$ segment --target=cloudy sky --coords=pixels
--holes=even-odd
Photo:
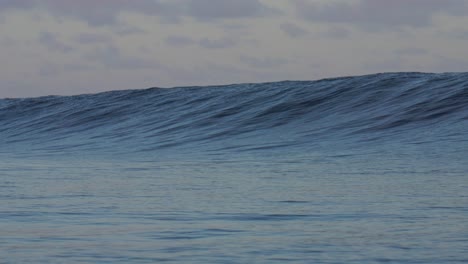
[[[28,97],[55,94],[64,95],[99,92],[108,90],[219,84],[289,80],[313,80],[321,78],[382,72],[409,71],[437,72],[468,71],[468,0],[0,0],[0,97]]]

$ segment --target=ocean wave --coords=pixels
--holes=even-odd
[[[293,146],[310,146],[323,142],[363,142],[375,140],[402,140],[420,142],[422,133],[432,132],[431,137],[442,138],[458,137],[461,141],[468,126],[468,73],[447,73],[439,74],[417,73],[386,73],[362,76],[327,79],[316,81],[289,81],[255,84],[240,84],[220,86],[174,88],[170,89],[152,88],[141,90],[114,91],[96,94],[69,96],[51,96],[35,98],[0,99],[0,145],[3,149],[44,150],[61,152],[84,150],[132,152],[155,152],[166,149],[224,150],[255,150],[281,148]]]

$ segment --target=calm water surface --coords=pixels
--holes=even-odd
[[[348,152],[335,155],[312,154],[300,157],[245,159],[229,159],[166,161],[139,160],[114,163],[112,159],[67,158],[45,159],[3,159],[1,164],[0,197],[0,247],[4,263],[76,263],[83,262],[106,263],[150,263],[154,262],[201,263],[412,263],[466,263],[468,259],[468,195],[467,166],[455,160],[451,163],[439,164],[435,161],[396,159],[394,155],[352,154]]]

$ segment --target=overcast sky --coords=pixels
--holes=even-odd
[[[219,84],[289,80],[310,80],[347,75],[357,75],[380,72],[411,71],[435,72],[468,71],[468,0],[0,0],[0,97],[28,97],[54,94],[63,95],[91,93],[109,90]]]

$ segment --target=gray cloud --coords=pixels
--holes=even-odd
[[[77,63],[68,63],[61,65],[61,68],[65,71],[70,71],[74,72],[81,71],[91,70],[96,69],[93,67],[85,64]]]
[[[433,15],[440,13],[446,13],[451,15],[464,16],[468,10],[467,0],[446,0],[442,1],[438,0],[363,0],[354,4],[349,2],[335,2],[324,5],[315,3],[305,0],[295,0],[294,2],[297,12],[301,17],[311,21],[330,23],[346,23],[356,25],[367,30],[397,29],[403,27],[418,27],[429,26],[432,22]]]
[[[199,45],[204,48],[211,49],[220,49],[229,48],[234,46],[238,43],[232,38],[226,37],[218,39],[211,39],[205,38],[199,41]]]
[[[468,39],[468,31],[456,31],[458,32],[454,32],[453,35],[454,37],[458,39],[462,39],[464,40]]]
[[[59,73],[61,68],[56,64],[48,63],[42,63],[39,68],[38,72],[40,76],[46,77],[54,75],[54,76],[58,74]]]
[[[40,43],[46,46],[48,50],[53,52],[57,51],[67,53],[72,51],[73,49],[72,47],[66,44],[59,40],[58,36],[50,32],[41,32],[39,35],[38,39],[39,43]]]
[[[94,69],[94,68],[88,65],[83,64],[79,63],[64,63],[62,64],[50,62],[45,62],[40,65],[38,72],[39,75],[44,77],[55,76],[62,73],[75,72],[90,70]]]
[[[41,95],[40,91],[31,90],[31,87],[35,87],[33,83],[32,82],[31,84],[29,80],[14,80],[2,79],[1,82],[1,93],[2,91],[0,98],[7,98],[26,97],[37,96]]]
[[[23,0],[19,1],[15,0],[0,0],[0,12],[10,9],[25,9],[38,8],[47,10],[52,14],[59,17],[72,17],[81,20],[86,21],[89,25],[94,26],[115,25],[119,24],[118,17],[122,12],[134,12],[148,15],[167,16],[177,16],[182,14],[182,8],[173,1],[155,0],[140,0],[136,1],[130,0],[112,0],[112,3],[106,1],[84,0],[77,1],[75,0]]]
[[[0,97],[7,95],[73,94],[106,90],[159,86],[193,85],[267,81],[286,79],[308,79],[386,71],[458,71],[467,69],[466,41],[468,32],[463,23],[466,19],[468,0],[207,0],[0,0],[0,18],[4,16],[4,24],[0,24],[0,57],[6,62],[0,72]],[[367,34],[373,30],[379,30],[377,35]],[[276,11],[272,7],[284,10]]]
[[[16,0],[0,0],[0,12],[2,11],[6,11],[7,9],[18,8],[30,8],[34,6],[36,1],[32,0],[24,0],[20,1]]]
[[[20,42],[10,37],[2,37],[4,38],[0,38],[0,46],[5,47],[17,47],[23,43],[21,42]]]
[[[403,68],[404,64],[401,57],[394,57],[396,58],[385,59],[387,58],[376,61],[370,61],[366,63],[363,64],[363,68],[367,72],[371,72],[375,73],[380,72],[396,72],[403,71]]]
[[[167,37],[165,41],[166,44],[170,46],[174,46],[181,47],[191,45],[195,43],[195,41],[189,37],[176,35],[172,35],[168,37]]]
[[[108,68],[117,69],[154,69],[162,66],[157,62],[153,60],[129,56],[121,53],[120,49],[113,45],[108,45],[105,47],[100,47],[96,48],[91,52],[84,55],[85,60],[94,61],[100,63]]]
[[[91,33],[80,33],[73,38],[74,41],[81,44],[90,44],[103,43],[112,41],[112,38],[109,37],[101,34]]]
[[[447,31],[440,31],[436,32],[436,35],[440,36],[441,35],[448,38],[453,38],[457,39],[464,40],[468,39],[468,30],[462,29],[453,29],[455,30]]]
[[[237,33],[241,33],[243,35],[248,33],[248,31],[249,27],[245,25],[239,24],[226,24],[222,25],[223,29],[226,31]]]
[[[260,16],[275,12],[272,8],[267,7],[258,0],[174,0],[170,1],[160,0],[112,0],[112,3],[106,1],[86,0],[23,0],[19,1],[15,0],[0,0],[0,13],[12,8],[17,9],[23,9],[40,8],[45,10],[58,17],[72,17],[87,22],[90,26],[120,25],[119,15],[125,12],[132,12],[159,17],[163,23],[179,23],[181,15],[194,18],[203,21],[218,19],[234,19]]]
[[[234,47],[238,43],[235,39],[231,37],[224,37],[217,39],[203,38],[199,40],[195,40],[189,37],[180,35],[170,35],[165,40],[165,44],[169,46],[180,47],[184,47],[196,44],[203,48],[208,49],[222,49]]]
[[[242,56],[238,59],[240,59],[240,61],[252,67],[257,68],[277,68],[282,66],[290,62],[286,59],[281,58],[265,57],[260,58],[248,56]]]
[[[175,14],[171,7],[174,5],[162,1],[146,0],[130,1],[132,0],[113,0],[111,4],[105,1],[85,0],[75,1],[77,0],[46,0],[44,1],[46,9],[60,16],[69,16],[86,21],[91,26],[115,25],[119,24],[118,17],[122,12],[135,12],[150,15],[170,15]]]
[[[230,0],[186,0],[185,4],[187,7],[187,15],[195,18],[199,20],[204,20],[232,18],[244,18],[261,16],[272,12],[273,10],[267,7],[257,0],[238,0],[234,1]]]
[[[337,39],[342,39],[348,37],[350,33],[349,32],[346,28],[337,26],[332,26],[327,29],[329,30],[324,31],[319,34],[321,37]]]
[[[437,64],[436,62],[435,69],[436,71],[447,72],[466,72],[468,68],[468,59],[466,58],[452,58],[444,56],[436,56]]]
[[[295,24],[291,23],[284,23],[280,25],[280,29],[287,35],[290,37],[295,38],[297,38],[305,35],[309,32]]]
[[[139,28],[135,26],[127,25],[120,25],[113,27],[112,32],[113,32],[121,36],[122,36],[147,33],[146,31]]]
[[[232,83],[257,82],[277,80],[282,80],[281,72],[277,70],[269,70],[247,69],[244,67],[238,67],[233,65],[229,65],[216,63],[204,63],[197,67],[178,67],[174,68],[168,67],[164,68],[164,75],[169,76],[170,78],[179,80],[176,86],[197,85],[208,85]]]
[[[411,55],[424,55],[428,53],[428,51],[427,50],[423,48],[413,47],[410,47],[406,48],[401,48],[396,50],[395,53],[398,55],[404,55],[402,56]]]

